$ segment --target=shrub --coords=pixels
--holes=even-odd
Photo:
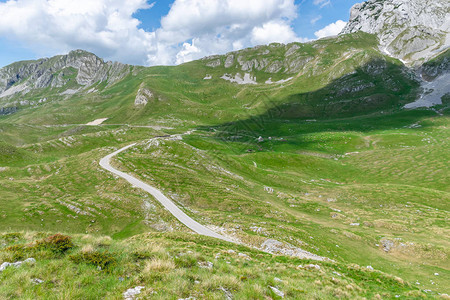
[[[14,245],[6,248],[4,249],[8,252],[12,253],[12,259],[15,261],[22,260],[28,256],[27,254],[33,249],[29,247],[27,247],[24,245]]]
[[[81,252],[77,254],[73,255],[69,257],[73,262],[78,264],[82,263],[91,264],[101,268],[102,269],[109,269],[115,265],[116,263],[116,259],[113,254],[108,252],[93,251],[91,252]]]
[[[2,239],[7,243],[8,243],[19,240],[23,235],[20,233],[7,233],[3,235],[2,234],[1,239]]]
[[[47,249],[55,253],[57,253],[61,254],[74,247],[74,245],[70,236],[68,236],[60,234],[56,234],[36,242],[35,247],[38,249]]]
[[[15,245],[5,248],[6,251],[12,253],[14,261],[21,260],[36,254],[36,252],[40,250],[45,250],[53,252],[51,253],[61,254],[74,247],[71,237],[59,234],[55,234],[44,239],[36,241],[36,242],[24,245]]]
[[[149,259],[155,257],[155,254],[148,251],[142,251],[136,250],[131,253],[132,258],[135,260],[142,260]]]

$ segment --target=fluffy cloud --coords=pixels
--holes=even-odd
[[[314,33],[317,38],[321,38],[329,36],[333,36],[339,34],[345,26],[347,23],[341,20],[339,20],[334,23],[332,23],[323,28],[319,30]]]
[[[251,40],[253,44],[267,44],[273,42],[286,43],[296,41],[300,39],[297,38],[295,33],[289,25],[282,21],[274,21],[266,23],[259,27],[254,27],[251,33]]]
[[[132,16],[136,11],[153,7],[144,0],[9,0],[0,4],[0,35],[22,43],[40,55],[51,55],[79,48],[91,51],[105,58],[136,64],[178,64],[212,54],[221,53],[246,47],[273,42],[281,42],[302,41],[291,28],[291,23],[296,17],[297,8],[293,0],[175,0],[168,14],[161,19],[161,27],[151,33],[139,28],[140,21]]]
[[[5,3],[0,3],[0,35],[19,41],[41,55],[51,55],[57,53],[67,52],[68,50],[80,48],[92,51],[107,58],[120,60],[124,59],[132,63],[144,63],[146,53],[152,46],[154,34],[138,29],[139,21],[131,16],[137,9],[147,9],[151,7],[145,0],[128,0],[126,6],[121,0],[103,0],[99,1],[83,0],[10,0]]]
[[[157,50],[149,53],[148,58],[148,64],[160,63],[165,64],[174,64],[173,57],[177,57],[175,63],[192,60],[208,55],[226,52],[260,44],[275,42],[280,42],[284,43],[301,40],[293,31],[290,22],[297,17],[297,8],[292,0],[245,0],[176,0],[172,6],[167,16],[163,17],[161,21],[161,27],[155,32],[158,45]],[[187,51],[187,47],[195,46],[196,51]],[[185,43],[188,39],[193,41],[190,45]]]

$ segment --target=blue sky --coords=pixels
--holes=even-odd
[[[175,0],[169,1],[121,0],[0,0],[0,67],[19,60],[33,59],[66,53],[74,49],[83,49],[93,52],[104,59],[143,65],[178,64],[212,54],[220,54],[246,47],[273,42],[305,41],[338,33],[349,17],[349,9],[359,0]]]

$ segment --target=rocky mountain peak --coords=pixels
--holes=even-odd
[[[450,1],[446,0],[370,0],[365,2],[354,5],[351,10],[350,19],[348,23],[341,33],[343,34],[361,31],[377,35],[380,41],[381,49],[386,53],[392,56],[403,60],[408,63],[422,62],[436,55],[450,46]]]
[[[106,62],[92,53],[82,50],[74,50],[65,55],[61,55],[50,58],[41,59],[34,61],[27,61],[17,62],[0,69],[0,98],[11,96],[18,93],[25,94],[33,90],[49,87],[56,88],[66,88],[71,90],[68,93],[91,85],[97,82],[104,82],[113,83],[128,74],[130,70],[127,65],[115,62]]]

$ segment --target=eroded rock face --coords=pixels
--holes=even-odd
[[[15,63],[0,69],[0,97],[4,97],[9,96],[18,92],[27,92],[33,89],[40,89],[50,87],[55,88],[59,88],[63,87],[71,81],[76,81],[76,84],[82,87],[86,87],[98,82],[107,82],[111,84],[121,79],[129,73],[130,69],[128,65],[115,62],[105,62],[94,54],[81,50],[75,50],[66,55],[57,56],[28,62],[29,61]],[[24,85],[19,89],[16,87]]]
[[[420,68],[421,76],[427,81],[431,81],[437,78],[437,77],[447,73],[450,73],[450,49],[448,49],[448,50],[441,54],[440,56],[433,60],[422,65],[421,70]]]
[[[393,56],[411,63],[424,59],[425,60],[437,54],[450,45],[450,2],[447,0],[370,0],[365,2],[354,5],[351,10],[350,19],[348,23],[341,33],[342,34],[351,33],[361,31],[377,35],[380,41],[381,48],[384,52]]]
[[[149,100],[153,98],[153,93],[149,90],[144,88],[140,88],[138,91],[137,96],[136,96],[134,105],[137,106],[146,106],[149,101]]]

